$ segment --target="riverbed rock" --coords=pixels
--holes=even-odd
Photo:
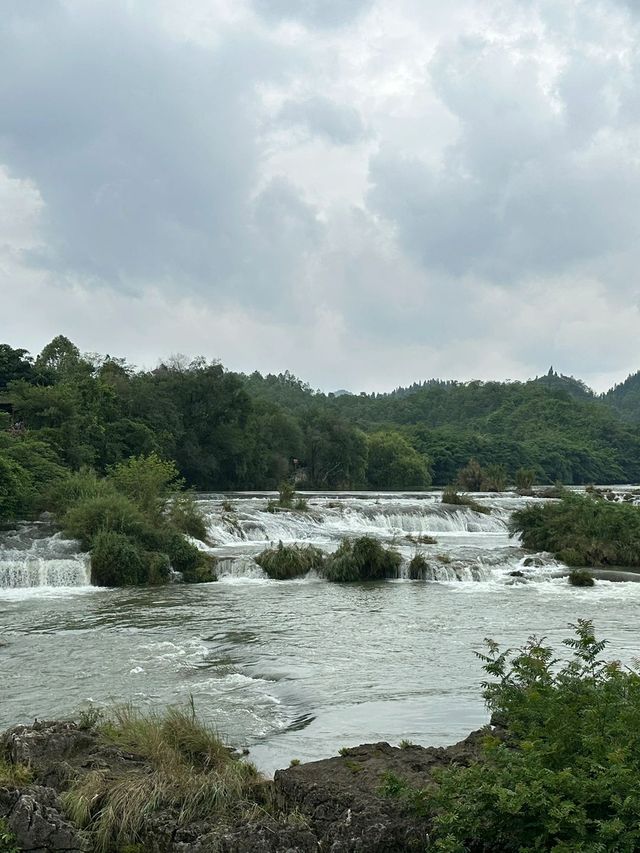
[[[63,815],[57,794],[52,788],[32,786],[23,790],[0,788],[0,818],[4,819],[9,829],[14,834],[17,848],[25,853],[54,853],[54,851],[66,851],[66,853],[89,853],[93,848],[86,834],[77,828]]]
[[[274,782],[259,782],[264,803],[274,802],[274,809],[255,808],[255,815],[247,815],[242,822],[224,826],[207,820],[185,825],[173,812],[161,810],[150,815],[141,834],[144,853],[327,853],[401,853],[427,849],[429,822],[406,808],[400,799],[386,796],[382,789],[386,779],[397,778],[418,789],[430,786],[434,769],[454,764],[466,766],[477,758],[486,729],[472,733],[466,740],[447,748],[427,748],[409,744],[395,748],[384,742],[344,749],[340,756],[296,766],[276,772]],[[145,760],[106,743],[91,726],[62,721],[15,727],[0,737],[0,759],[10,764],[26,766],[30,771],[29,781],[19,787],[0,787],[0,814],[16,837],[19,848],[28,853],[93,853],[91,835],[75,825],[65,816],[60,796],[77,776],[98,769],[116,775]]]
[[[332,853],[400,853],[425,849],[428,844],[428,822],[404,808],[398,800],[384,795],[382,790],[385,780],[392,776],[415,788],[425,788],[431,784],[434,769],[455,764],[466,766],[475,759],[487,730],[480,730],[454,746],[446,748],[426,748],[419,746],[393,747],[385,742],[363,745],[344,750],[339,757],[303,764],[276,772],[274,781],[276,796],[282,808],[296,808],[309,819],[311,828]]]

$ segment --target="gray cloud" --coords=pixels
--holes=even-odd
[[[321,136],[338,145],[348,145],[362,140],[365,135],[365,128],[361,117],[358,111],[349,105],[339,104],[327,98],[319,96],[315,96],[300,100],[290,100],[285,103],[280,111],[278,118],[283,124],[304,127],[310,134]]]
[[[216,0],[139,0],[135,5],[124,0],[8,0],[0,27],[0,280],[5,328],[15,346],[64,331],[84,348],[127,353],[149,365],[163,352],[194,349],[240,368],[291,369],[326,387],[378,388],[432,375],[521,377],[554,366],[604,382],[635,369],[636,273],[639,263],[640,175],[636,150],[640,132],[640,35],[622,0],[462,0],[451,9],[433,0]],[[602,339],[612,341],[603,357],[592,344]],[[294,21],[301,27],[264,26]]]
[[[294,20],[304,24],[309,27],[338,27],[350,22],[372,6],[374,0],[253,0],[254,8],[267,19],[274,20]]]
[[[440,50],[429,71],[435,90],[459,123],[458,140],[444,152],[443,162],[436,167],[396,149],[383,151],[372,161],[370,204],[394,223],[404,246],[426,266],[458,276],[468,274],[510,283],[538,274],[555,274],[625,251],[635,243],[636,223],[640,214],[640,170],[635,154],[615,133],[629,118],[618,114],[618,106],[627,86],[614,62],[587,61],[585,54],[571,55],[555,92],[549,92],[542,69],[533,58],[524,59],[500,43],[463,38]]]
[[[287,62],[277,57],[272,47],[252,36],[230,37],[214,50],[171,39],[167,34],[127,14],[116,4],[75,13],[61,7],[45,21],[36,13],[25,27],[26,10],[20,9],[20,20],[10,17],[0,36],[0,74],[5,84],[0,90],[0,157],[15,175],[35,180],[47,208],[43,228],[48,248],[34,259],[51,270],[96,277],[111,286],[130,287],[144,280],[221,292],[235,287],[237,297],[251,299],[251,270],[257,267],[265,278],[265,257],[254,250],[251,239],[264,219],[262,212],[254,222],[254,198],[260,152],[257,142],[255,83],[280,77]],[[281,274],[273,286],[282,287]]]

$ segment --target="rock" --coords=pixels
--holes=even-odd
[[[167,809],[150,814],[142,827],[140,842],[148,853],[333,853],[399,853],[427,849],[429,822],[406,806],[401,799],[385,796],[381,788],[388,773],[418,789],[430,786],[434,769],[454,764],[466,766],[478,757],[483,737],[489,732],[500,735],[500,729],[482,729],[449,748],[393,747],[384,742],[353,747],[337,757],[292,767],[277,772],[273,783],[264,780],[256,784],[254,816],[230,822],[229,826],[211,819],[183,824],[178,813]],[[32,726],[19,726],[0,737],[0,759],[31,767],[33,781],[18,789],[0,788],[0,814],[16,837],[19,848],[27,853],[91,853],[94,849],[90,834],[75,826],[65,816],[60,797],[73,779],[96,768],[117,776],[143,764],[145,760],[104,742],[96,731],[68,722],[37,722]]]
[[[61,807],[55,791],[48,787],[33,786],[23,790],[12,790],[0,787],[0,815],[6,822],[11,832],[15,835],[18,848],[25,853],[52,853],[56,851],[66,851],[66,853],[87,853],[93,848],[85,834],[66,819],[61,812]]]
[[[521,571],[517,570],[509,573],[509,576],[515,578],[525,578],[525,574]]]
[[[433,769],[453,764],[467,765],[477,757],[481,740],[487,732],[483,729],[450,748],[426,748],[414,745],[403,748],[393,747],[384,742],[359,746],[347,750],[339,757],[300,765],[276,772],[274,781],[276,797],[280,806],[287,809],[296,808],[309,819],[311,829],[322,842],[322,848],[337,853],[398,853],[425,849],[428,842],[428,825],[425,819],[403,808],[398,799],[386,797],[380,792],[386,774],[392,774],[416,789],[431,785]]]

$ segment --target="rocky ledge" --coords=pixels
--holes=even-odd
[[[186,825],[175,813],[160,810],[149,814],[138,844],[120,849],[133,853],[285,853],[320,851],[335,853],[397,853],[427,849],[429,827],[425,820],[402,808],[398,801],[382,795],[381,787],[390,774],[422,789],[430,784],[434,768],[468,764],[476,758],[485,729],[473,733],[463,741],[448,748],[425,748],[414,745],[393,747],[386,743],[366,744],[343,751],[339,757],[295,766],[277,772],[273,781],[262,782],[261,800],[270,806],[249,811],[242,821],[224,825],[202,822]],[[84,728],[75,723],[55,721],[13,728],[0,737],[0,767],[4,764],[8,771],[0,783],[0,820],[15,838],[6,849],[37,853],[90,853],[98,848],[90,833],[75,825],[65,813],[62,796],[75,779],[98,770],[118,778],[134,763],[139,768],[142,759],[105,743],[95,730]],[[19,771],[11,775],[10,769],[29,768],[21,781]],[[4,850],[0,835],[0,853]]]

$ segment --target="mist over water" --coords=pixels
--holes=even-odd
[[[593,617],[599,633],[610,640],[610,655],[629,662],[636,653],[640,584],[599,581],[593,589],[570,588],[553,558],[539,554],[539,567],[524,567],[524,554],[507,533],[508,515],[526,499],[506,495],[477,497],[492,508],[491,516],[441,504],[439,494],[343,494],[310,494],[308,513],[268,513],[266,495],[225,495],[233,511],[224,510],[223,496],[202,496],[214,552],[219,558],[220,582],[206,585],[110,590],[88,587],[88,560],[77,547],[44,525],[21,525],[17,530],[0,532],[0,669],[3,677],[0,728],[19,722],[69,714],[89,702],[131,701],[150,708],[194,698],[197,709],[235,744],[248,746],[255,761],[268,772],[296,758],[307,760],[334,754],[343,745],[380,740],[442,744],[454,741],[487,719],[478,688],[483,674],[474,653],[486,635],[513,646],[534,632],[558,640],[569,634],[568,623]],[[272,542],[305,542],[332,551],[345,536],[373,535],[398,548],[406,562],[398,580],[372,584],[334,585],[314,577],[286,582],[268,581],[252,557]],[[406,581],[406,563],[418,550],[430,564],[428,581]],[[436,545],[421,545],[414,540],[430,534],[438,540]],[[531,579],[525,583],[509,574],[517,568]]]

